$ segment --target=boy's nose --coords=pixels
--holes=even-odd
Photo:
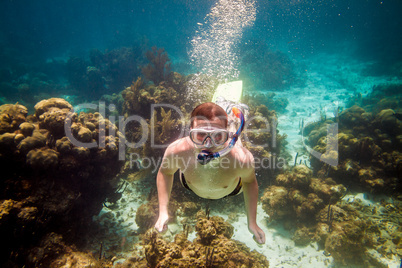
[[[206,148],[210,148],[213,147],[212,141],[210,137],[206,137],[208,138],[206,139],[204,145]]]

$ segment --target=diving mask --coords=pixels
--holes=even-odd
[[[197,159],[200,164],[204,165],[208,163],[212,160],[223,156],[227,154],[232,150],[242,131],[244,127],[245,121],[243,112],[238,108],[234,107],[233,106],[232,111],[235,116],[240,119],[240,125],[237,131],[233,134],[232,138],[227,147],[223,149],[218,152],[211,152],[207,150],[203,150],[198,154]],[[204,142],[208,137],[209,136],[205,137]],[[211,137],[211,141],[213,140]]]
[[[210,140],[215,147],[217,147],[223,145],[228,140],[229,136],[229,131],[228,131],[224,129],[211,127],[208,127],[204,128],[197,128],[190,130],[190,138],[194,144],[198,145],[200,146],[205,144],[208,138],[210,138]]]

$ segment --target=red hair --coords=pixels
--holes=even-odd
[[[194,108],[194,109],[191,114],[191,127],[193,127],[194,121],[196,119],[208,120],[212,120],[216,118],[218,118],[223,121],[226,129],[228,123],[227,114],[223,108],[216,104],[211,102],[207,102],[201,104]]]

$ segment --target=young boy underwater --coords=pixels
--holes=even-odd
[[[165,151],[163,162],[168,164],[161,165],[157,175],[157,184],[159,207],[159,216],[154,228],[161,232],[167,229],[168,213],[168,204],[172,188],[174,173],[180,169],[180,178],[183,186],[203,198],[210,199],[219,199],[235,195],[243,192],[248,220],[248,228],[256,242],[261,244],[265,244],[265,235],[256,222],[258,194],[258,186],[253,163],[254,159],[251,153],[239,143],[236,142],[244,125],[244,116],[240,109],[233,107],[233,112],[240,120],[240,127],[229,142],[228,115],[223,108],[211,102],[198,105],[192,112],[190,135],[173,142]],[[184,161],[176,161],[180,158]]]

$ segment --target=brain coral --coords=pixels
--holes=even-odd
[[[28,152],[26,162],[35,169],[48,169],[56,167],[58,163],[58,152],[52,149],[47,148],[43,147],[44,148],[34,149]]]
[[[17,130],[20,124],[26,120],[26,115],[27,117],[28,112],[27,108],[21,105],[17,104],[13,105],[14,104],[5,104],[0,106],[0,134]]]
[[[63,99],[54,98],[42,101],[35,105],[35,116],[29,115],[25,106],[9,104],[0,106],[0,167],[2,171],[0,182],[0,217],[0,235],[3,239],[0,245],[6,251],[0,252],[0,266],[10,259],[17,266],[40,266],[45,260],[40,244],[41,239],[54,232],[63,237],[66,241],[74,239],[92,225],[92,216],[99,213],[107,196],[114,193],[112,182],[119,172],[123,162],[118,159],[119,142],[122,135],[114,124],[99,114],[85,113],[78,114],[70,113],[73,106]],[[96,146],[90,149],[76,144],[74,139],[86,142],[94,142]],[[65,131],[66,117],[70,120],[73,136],[67,137]],[[18,251],[18,258],[10,253]],[[100,133],[106,134],[99,140]],[[96,145],[103,140],[103,146]],[[13,241],[12,245],[7,241]]]

